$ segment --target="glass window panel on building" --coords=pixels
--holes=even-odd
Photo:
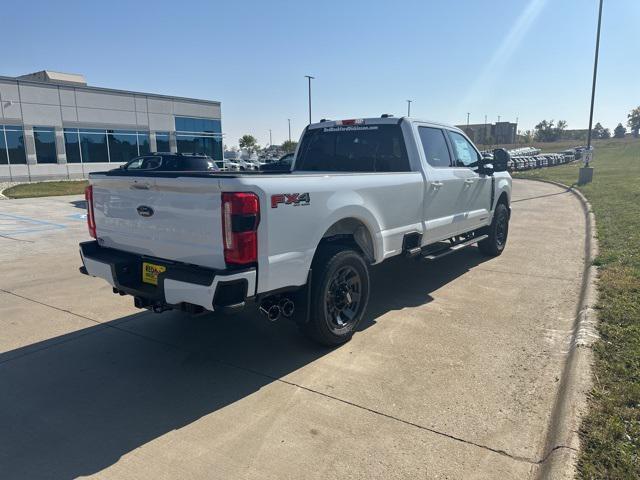
[[[4,165],[8,164],[8,154],[5,141],[4,130],[4,126],[0,125],[0,165]]]
[[[213,154],[211,155],[213,159],[220,160],[223,158],[223,145],[221,136],[217,136],[212,138],[214,143],[213,148]]]
[[[51,127],[34,127],[34,136],[36,153],[37,163],[42,164],[57,164],[55,129]]]
[[[206,133],[221,133],[221,124],[220,120],[203,118],[181,117],[176,117],[175,120],[176,131],[195,133],[201,132]]]
[[[145,132],[138,132],[137,139],[138,137],[138,143],[139,155],[144,155],[150,153],[150,144],[149,133]]]
[[[170,148],[169,133],[167,132],[156,132],[156,152],[170,152]]]
[[[213,141],[212,137],[192,135],[176,134],[177,142],[177,149],[179,153],[194,153],[205,154],[213,157],[214,153]]]
[[[107,138],[106,131],[100,130],[80,130],[80,143],[83,163],[90,163],[109,162],[107,146]]]
[[[203,131],[210,133],[221,133],[221,122],[218,120],[208,119],[204,119]]]
[[[175,120],[176,131],[193,132],[197,131],[196,128],[196,120],[198,119],[187,117],[176,117]]]
[[[64,128],[65,147],[67,160],[68,163],[81,163],[80,149],[79,144],[78,129],[74,129]]]
[[[24,132],[21,126],[7,126],[5,128],[6,146],[10,164],[26,164],[26,158]]]
[[[127,162],[138,155],[137,136],[135,131],[130,131],[108,130],[109,153],[111,162]]]
[[[175,118],[176,129],[177,151],[180,153],[203,153],[208,155],[217,160],[222,160],[222,154],[221,124],[219,120],[202,118],[180,117]]]

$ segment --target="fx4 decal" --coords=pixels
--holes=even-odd
[[[310,204],[310,193],[286,193],[284,194],[275,194],[271,196],[271,208],[277,208],[279,204],[298,206],[305,206]]]

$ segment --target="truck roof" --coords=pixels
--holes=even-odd
[[[442,127],[457,131],[462,132],[458,127],[440,122],[404,116],[400,117],[394,117],[390,115],[384,115],[380,117],[375,117],[352,119],[332,120],[324,119],[319,122],[308,125],[308,129],[326,128],[330,127],[343,126],[371,125],[380,124],[399,124],[405,121],[412,123],[417,123],[430,125],[442,128]]]

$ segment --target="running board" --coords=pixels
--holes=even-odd
[[[460,243],[458,243],[442,251],[436,252],[422,256],[425,261],[434,261],[444,257],[450,254],[463,249],[469,246],[488,238],[488,234],[483,234],[485,235],[480,235]]]

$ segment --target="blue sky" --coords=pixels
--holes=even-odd
[[[4,2],[2,8],[3,47],[0,57],[0,75],[12,76],[43,69],[83,73],[92,85],[216,100],[222,101],[225,143],[232,146],[243,133],[252,133],[265,145],[272,128],[274,144],[287,138],[287,117],[292,119],[292,136],[297,138],[308,120],[306,74],[313,74],[313,118],[347,118],[406,113],[406,99],[413,99],[412,116],[457,124],[466,123],[466,113],[471,112],[471,123],[482,123],[485,118],[519,121],[519,129],[531,128],[542,119],[566,119],[571,129],[587,127],[598,0],[566,0],[332,1],[149,1],[113,2],[59,1]],[[612,130],[640,100],[640,66],[637,33],[640,23],[640,0],[605,0],[595,119]]]

